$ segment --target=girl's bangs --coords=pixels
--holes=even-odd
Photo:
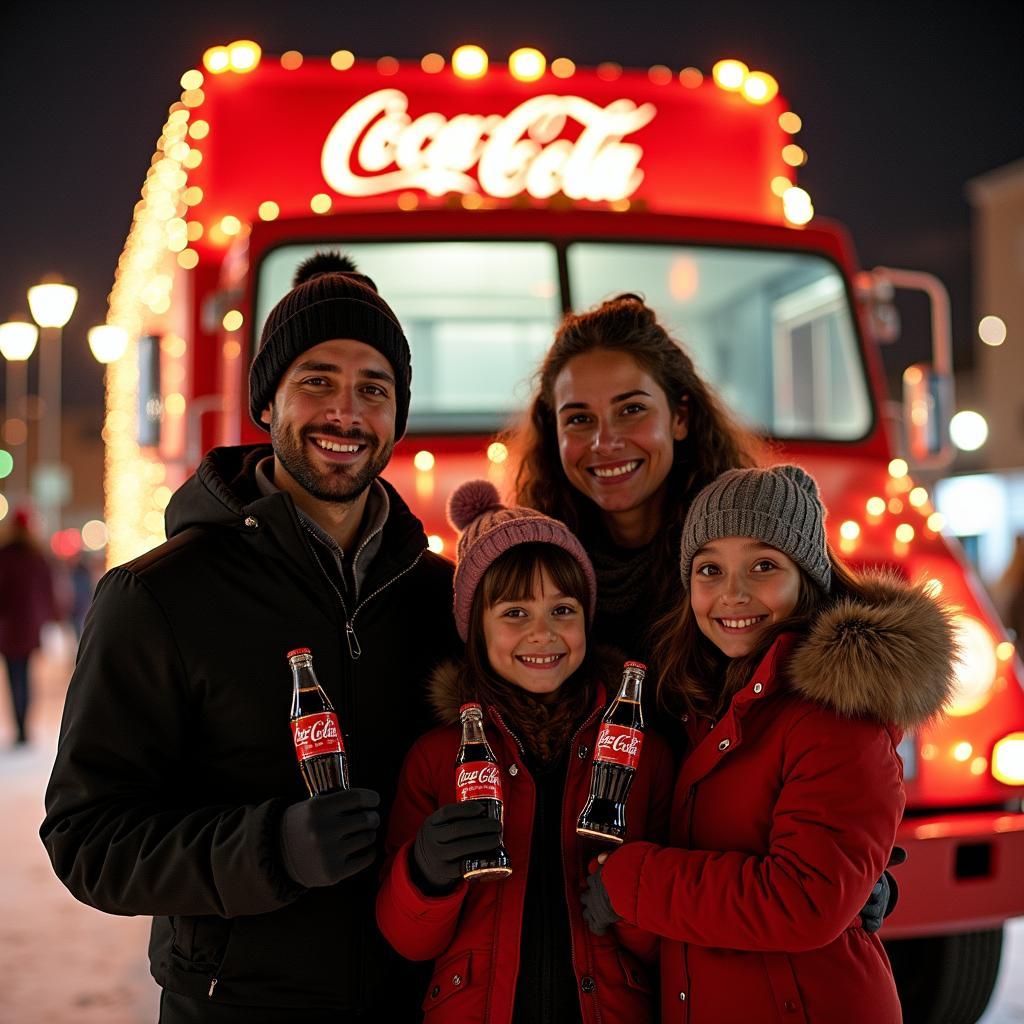
[[[576,559],[562,548],[546,543],[525,543],[511,548],[493,562],[485,574],[482,585],[484,603],[488,608],[499,602],[526,600],[535,596],[536,579],[541,569],[545,569],[558,589],[563,595],[575,598],[585,610],[589,607],[588,587],[583,571]]]

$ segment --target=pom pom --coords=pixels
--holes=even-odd
[[[463,484],[453,492],[448,501],[447,514],[449,523],[457,530],[461,532],[478,517],[487,512],[503,507],[497,490],[491,482],[481,479],[467,482]]]
[[[774,467],[775,471],[788,478],[798,487],[802,489],[816,499],[819,494],[816,481],[800,467],[794,464],[783,464]]]
[[[293,286],[297,286],[324,274],[337,273],[343,273],[351,276],[360,283],[377,292],[376,286],[370,278],[360,272],[351,258],[336,251],[325,251],[316,253],[301,263],[297,269],[293,281]]]

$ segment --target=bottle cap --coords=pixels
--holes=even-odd
[[[464,717],[467,713],[474,712],[479,712],[482,716],[482,704],[474,702],[464,703],[460,708],[460,718]]]
[[[643,672],[647,672],[647,665],[638,661],[626,661],[624,664],[624,669],[637,669]]]
[[[289,660],[295,656],[302,655],[311,655],[311,649],[309,648],[303,647],[294,649],[288,652],[286,656]]]

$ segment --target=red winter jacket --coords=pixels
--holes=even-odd
[[[377,902],[377,920],[382,933],[399,953],[412,960],[436,960],[435,970],[423,1002],[426,1024],[510,1024],[519,968],[522,917],[533,828],[535,789],[518,741],[498,714],[487,712],[485,731],[503,772],[504,840],[514,871],[505,880],[462,883],[453,893],[440,897],[425,896],[410,877],[409,860],[416,833],[426,817],[441,806],[455,801],[454,764],[462,736],[458,725],[447,725],[420,737],[405,759],[388,827],[384,876]],[[619,1022],[639,1024],[655,1020],[653,970],[644,961],[656,960],[656,942],[647,934],[623,925],[601,937],[593,936],[583,921],[580,894],[585,887],[589,861],[604,847],[579,842],[574,826],[588,794],[592,752],[606,696],[602,688],[590,714],[572,738],[562,814],[562,846],[566,853],[564,873],[573,947],[572,954],[584,1024]],[[629,840],[665,834],[674,768],[666,742],[648,731],[626,808]],[[454,666],[447,666],[434,681],[449,687],[454,679]]]
[[[661,936],[662,1021],[677,1024],[898,1024],[902,1014],[887,958],[878,936],[864,932],[857,915],[887,861],[904,805],[901,762],[896,748],[904,729],[938,714],[948,695],[953,647],[948,617],[924,594],[886,577],[871,578],[871,604],[843,601],[817,617],[807,638],[780,637],[718,723],[687,721],[693,748],[679,772],[674,797],[669,847],[633,842],[612,853],[601,873],[613,906],[624,920]]]

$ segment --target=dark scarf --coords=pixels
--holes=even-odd
[[[507,726],[525,747],[528,753],[542,765],[552,763],[566,747],[575,729],[590,710],[594,701],[595,689],[585,662],[574,676],[567,680],[550,700],[543,700],[515,686],[496,681],[486,687],[485,702],[499,713]]]

